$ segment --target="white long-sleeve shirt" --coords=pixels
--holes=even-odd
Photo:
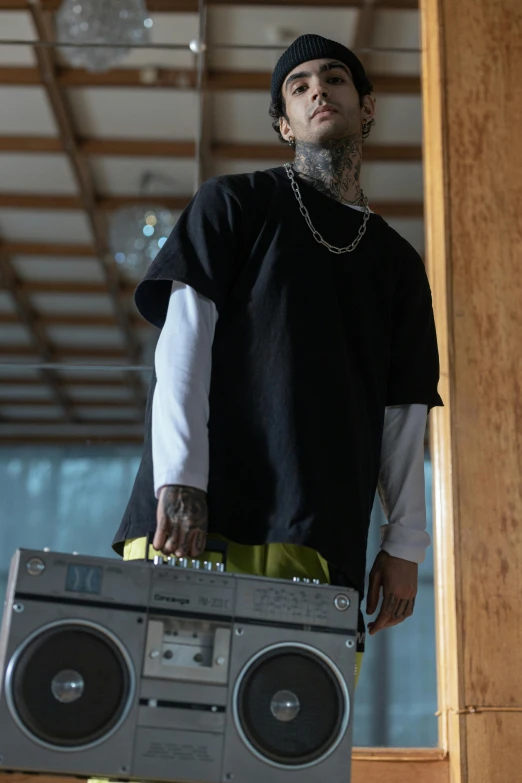
[[[207,490],[209,467],[208,423],[210,382],[213,338],[218,315],[214,303],[185,284],[174,281],[165,323],[159,338],[155,355],[157,382],[153,399],[152,422],[152,442],[154,485],[157,497],[162,486],[180,484]],[[426,530],[424,463],[424,438],[427,415],[427,405],[411,404],[386,408],[385,413],[378,492],[388,524],[381,526],[381,548],[393,556],[419,563],[423,562],[430,538]]]

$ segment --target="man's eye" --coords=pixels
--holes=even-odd
[[[334,82],[341,83],[345,80],[342,79],[342,77],[332,77],[328,80],[331,82]]]
[[[295,89],[293,94],[298,94],[298,92],[304,89],[305,89],[305,85],[301,85]]]

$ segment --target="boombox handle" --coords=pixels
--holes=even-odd
[[[206,542],[205,551],[208,552],[217,553],[221,554],[223,565],[226,571],[228,545],[227,541],[216,539],[209,537]],[[150,547],[152,544],[154,533],[150,531],[147,536],[145,555],[144,559],[147,563],[152,561],[149,555]]]

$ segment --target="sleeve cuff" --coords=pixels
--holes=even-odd
[[[186,473],[172,470],[154,477],[154,486],[156,500],[162,487],[168,485],[180,485],[192,487],[207,492],[208,482],[206,477],[202,475]]]
[[[381,526],[381,549],[394,557],[421,564],[425,559],[427,547],[432,543],[429,534],[424,530],[418,530],[406,528],[396,523],[394,524],[386,524]]]

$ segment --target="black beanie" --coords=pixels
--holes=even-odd
[[[355,87],[360,95],[368,94],[373,88],[367,76],[363,65],[353,52],[341,44],[314,34],[305,34],[295,40],[279,59],[272,75],[271,84],[271,94],[273,102],[277,101],[286,76],[296,67],[300,64],[311,60],[329,58],[340,61],[350,69]]]

